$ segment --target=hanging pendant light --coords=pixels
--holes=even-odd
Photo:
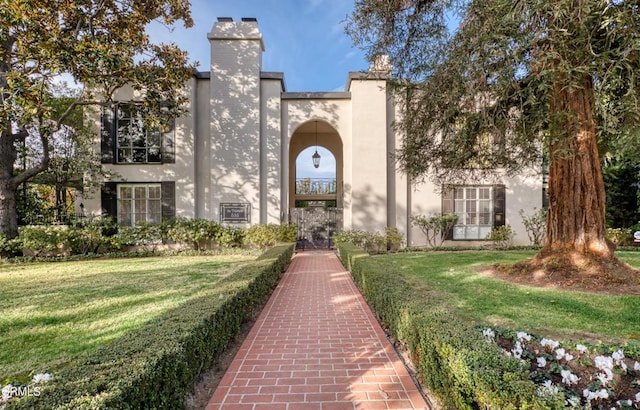
[[[318,136],[317,131],[317,119],[315,122],[315,128],[316,144],[316,148],[315,152],[312,156],[312,159],[313,163],[315,169],[319,168],[321,158],[317,150],[317,140]]]

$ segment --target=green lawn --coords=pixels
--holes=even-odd
[[[161,314],[184,303],[190,299],[209,294],[216,296],[215,283],[248,261],[255,259],[255,255],[242,255],[134,258],[11,265],[0,265],[0,385],[4,379],[26,378],[32,371],[42,371],[69,361],[82,352],[93,349],[120,336],[127,330],[135,328]]]
[[[591,340],[640,339],[640,296],[614,296],[545,289],[518,285],[489,278],[478,273],[479,268],[496,263],[509,263],[524,260],[534,255],[534,252],[514,251],[485,251],[481,252],[454,252],[398,254],[379,257],[385,262],[394,266],[425,292],[437,296],[440,303],[453,306],[465,317],[476,322],[510,327],[533,332],[546,337],[565,337]],[[633,266],[640,267],[640,253],[620,252],[619,257]]]

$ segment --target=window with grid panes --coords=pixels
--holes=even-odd
[[[136,105],[132,103],[121,103],[116,105],[115,131],[116,129],[117,155],[117,163],[159,163],[162,161],[161,154],[161,146],[162,136],[159,128],[151,129],[146,129],[144,125],[143,118]]]
[[[162,221],[161,184],[132,184],[130,185],[118,185],[118,197],[117,201],[118,207],[118,220],[121,225],[130,226],[134,226],[138,223],[142,222],[151,223],[158,223]]]
[[[454,211],[458,216],[458,221],[453,231],[453,239],[465,239],[474,240],[483,239],[491,232],[493,224],[493,187],[487,186],[480,186],[476,187],[458,187],[454,189],[453,203]]]

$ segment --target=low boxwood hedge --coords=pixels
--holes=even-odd
[[[530,380],[527,366],[517,359],[506,357],[495,344],[489,343],[484,339],[479,328],[462,320],[441,301],[444,296],[418,289],[409,283],[389,265],[353,245],[344,243],[338,245],[340,257],[351,273],[356,283],[387,331],[407,349],[418,370],[420,379],[443,403],[447,409],[564,409],[563,395],[539,395],[537,386]]]
[[[266,251],[257,260],[217,283],[215,293],[192,300],[97,350],[81,357],[55,373],[55,378],[41,389],[39,396],[32,396],[10,401],[6,409],[155,409],[182,408],[185,396],[202,370],[209,368],[211,364],[225,349],[228,343],[239,331],[241,326],[264,301],[278,282],[289,263],[293,253],[293,245],[281,245]]]

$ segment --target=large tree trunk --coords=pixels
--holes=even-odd
[[[547,233],[543,249],[533,259],[507,267],[512,278],[517,278],[528,284],[538,284],[544,286],[564,287],[590,291],[607,291],[640,284],[640,272],[619,261],[614,253],[614,246],[605,237],[605,190],[597,146],[596,125],[593,116],[594,92],[591,76],[584,76],[581,86],[571,89],[558,85],[554,88],[550,106],[551,120],[549,151],[550,158],[549,179],[549,209],[547,223]]]
[[[13,238],[17,236],[18,232],[17,218],[16,197],[16,189],[11,187],[8,181],[0,180],[0,234],[4,234],[9,238]]]
[[[13,238],[17,236],[18,232],[17,219],[16,196],[17,186],[13,173],[13,169],[17,155],[14,143],[15,138],[11,135],[0,132],[0,234],[4,234],[9,238]]]
[[[546,241],[542,254],[562,252],[578,253],[597,258],[614,258],[613,248],[605,238],[605,191],[597,145],[597,135],[596,124],[593,117],[594,95],[593,83],[590,75],[583,75],[581,87],[570,89],[563,84],[557,84],[554,89],[550,109],[552,120],[549,148],[550,160],[548,194],[549,192],[549,206]]]

